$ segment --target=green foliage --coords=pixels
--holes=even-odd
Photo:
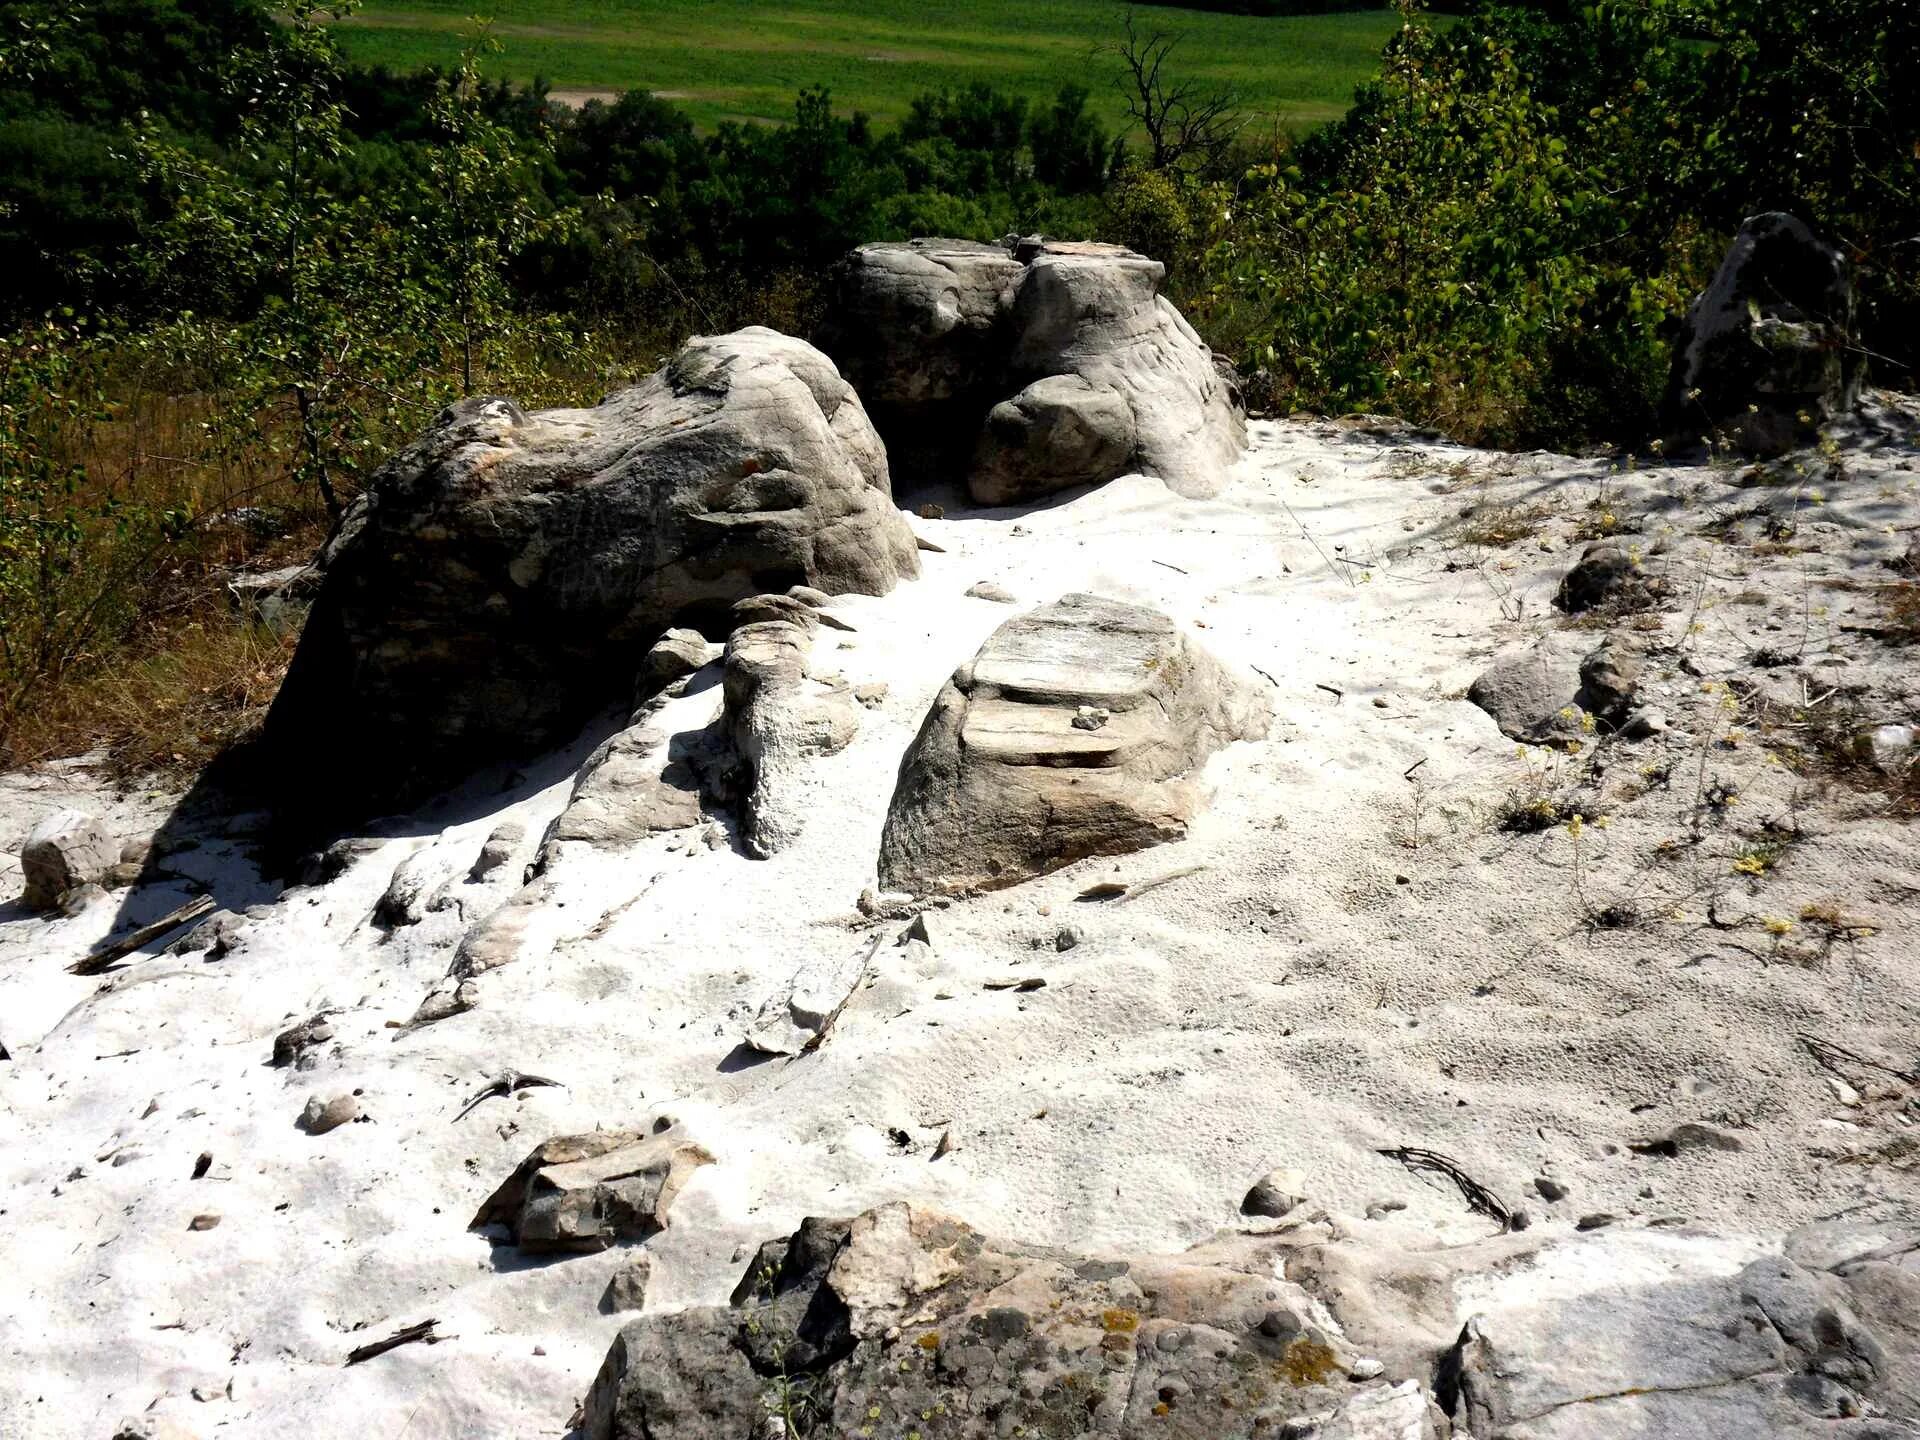
[[[1250,176],[1233,232],[1214,257],[1226,284],[1264,313],[1256,359],[1273,371],[1287,403],[1334,409],[1392,408],[1470,439],[1509,440],[1589,427],[1605,418],[1630,434],[1651,419],[1664,364],[1663,327],[1684,303],[1686,285],[1663,262],[1677,220],[1668,196],[1643,178],[1682,167],[1681,141],[1646,117],[1647,70],[1666,64],[1675,37],[1664,5],[1628,2],[1585,6],[1582,18],[1552,27],[1555,41],[1577,40],[1589,102],[1575,116],[1549,101],[1520,24],[1494,13],[1473,24],[1442,30],[1410,12],[1384,57],[1382,75],[1361,97],[1350,119],[1291,165],[1263,167]],[[1598,64],[1602,50],[1632,57],[1621,67]]]

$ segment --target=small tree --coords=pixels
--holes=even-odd
[[[229,169],[174,144],[152,126],[139,133],[136,145],[148,180],[172,198],[172,214],[150,234],[145,259],[157,290],[173,290],[181,318],[156,336],[155,345],[204,368],[228,396],[221,415],[233,441],[269,441],[279,403],[291,410],[291,471],[337,518],[343,509],[342,490],[392,434],[436,401],[424,377],[436,332],[432,289],[421,281],[427,237],[404,207],[372,196],[346,197],[337,182],[337,164],[347,143],[345,110],[337,97],[341,61],[326,22],[352,8],[349,0],[323,8],[314,0],[294,0],[279,42],[242,77],[245,108]],[[210,299],[217,313],[200,313]]]
[[[479,66],[481,57],[501,47],[484,23],[463,50],[459,67],[452,75],[440,77],[428,108],[429,140],[426,163],[433,205],[423,225],[430,252],[438,258],[434,274],[448,301],[447,327],[459,358],[461,394],[474,392],[476,352],[504,328],[510,308],[506,268],[533,240],[556,235],[559,222],[540,217],[532,198],[539,190],[528,153],[512,130],[487,112]]]

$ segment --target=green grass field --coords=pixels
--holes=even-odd
[[[371,0],[342,30],[346,52],[356,62],[408,68],[453,62],[472,13],[487,14],[506,50],[489,63],[493,71],[524,81],[543,76],[563,98],[645,87],[679,103],[705,128],[724,120],[777,121],[790,117],[796,92],[812,84],[830,88],[836,108],[897,121],[915,93],[980,80],[1039,100],[1068,79],[1086,85],[1099,112],[1116,129],[1124,120],[1117,58],[1100,50],[1119,34],[1123,8],[1113,0],[627,0]],[[1260,18],[1141,6],[1136,22],[1141,31],[1179,32],[1183,37],[1168,72],[1237,88],[1247,111],[1298,132],[1345,112],[1355,85],[1374,72],[1380,48],[1398,20],[1386,11],[1283,18]]]

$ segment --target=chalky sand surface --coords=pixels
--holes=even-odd
[[[132,924],[211,886],[228,909],[264,904],[220,954],[141,952],[104,977],[66,971],[114,926],[120,897],[67,919],[0,913],[0,1435],[99,1438],[130,1414],[187,1434],[451,1437],[562,1434],[629,1313],[601,1308],[646,1254],[645,1313],[724,1303],[762,1242],[896,1200],[947,1213],[1009,1244],[1172,1254],[1235,1224],[1252,1181],[1283,1165],[1350,1239],[1383,1252],[1493,1237],[1451,1182],[1379,1153],[1408,1145],[1444,1153],[1541,1233],[1570,1238],[1581,1217],[1615,1216],[1588,1261],[1498,1269],[1428,1321],[1439,1344],[1476,1308],[1681,1277],[1711,1290],[1818,1216],[1888,1224],[1911,1207],[1920,850],[1880,795],[1795,773],[1825,713],[1870,721],[1887,766],[1920,711],[1920,679],[1883,606],[1920,519],[1914,448],[1896,437],[1850,442],[1837,465],[1613,470],[1603,461],[1472,452],[1363,424],[1252,423],[1252,462],[1213,500],[1188,500],[1137,476],[1033,508],[911,521],[941,552],[885,598],[836,596],[807,663],[866,697],[851,743],[807,761],[810,811],[800,840],[759,861],[696,827],[561,855],[464,1014],[401,1029],[446,974],[463,933],[510,897],[603,729],[524,771],[487,772],[445,803],[387,822],[338,878],[276,897],[246,860],[263,817],[216,816],[127,907]],[[861,911],[902,757],[952,673],[1008,619],[1074,591],[1156,608],[1272,706],[1270,728],[1211,755],[1187,839],[1067,868],[926,912],[924,945]],[[661,1232],[587,1253],[525,1253],[467,1225],[542,1141],[604,1129],[653,1136],[660,1121],[713,1160],[688,1167]],[[1518,744],[1464,694],[1496,658],[1553,633],[1567,710],[1585,688],[1581,658],[1610,635],[1643,648],[1637,741],[1570,719],[1554,748]],[[14,852],[38,818],[71,803],[103,816],[115,841],[152,833],[168,797],[111,794],[80,764],[4,779],[0,844]],[[822,1044],[771,1060],[741,1043],[799,972],[855,974],[872,958]],[[1552,601],[1590,540],[1614,533],[1646,581],[1648,609],[1564,615]],[[706,727],[721,705],[716,663],[649,721],[668,737]],[[441,907],[389,929],[373,913],[400,863]],[[1604,1364],[1539,1392],[1568,1427],[1613,1372]],[[332,1036],[276,1069],[274,1036],[326,1007]],[[363,1118],[314,1134],[297,1126],[309,1099],[349,1095]],[[438,1335],[345,1368],[348,1352],[431,1317]],[[525,826],[508,861],[469,881],[483,844],[507,820]],[[1690,1359],[1640,1377],[1677,1394],[1719,1380]],[[1539,1376],[1577,1346],[1532,1330]],[[515,1087],[468,1105],[506,1070],[559,1082]],[[1173,876],[1136,894],[1082,902],[1082,891]],[[1015,607],[965,594],[985,579],[1015,596]]]

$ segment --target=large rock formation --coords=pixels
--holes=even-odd
[[[649,646],[675,621],[714,625],[739,598],[804,582],[826,592],[883,593],[918,568],[914,539],[892,501],[884,450],[858,398],[826,357],[800,340],[758,328],[692,341],[657,374],[590,409],[524,413],[508,399],[472,399],[449,408],[425,437],[381,468],[324,551],[325,582],[265,731],[272,753],[315,801],[344,809],[389,806],[459,777],[477,762],[525,752],[568,736],[597,707],[627,690]]]
[[[1726,441],[1741,451],[1760,456],[1774,455],[1815,439],[1820,428],[1856,408],[1862,372],[1861,350],[1853,343],[1853,295],[1846,257],[1792,215],[1772,211],[1745,220],[1708,288],[1694,299],[1675,350],[1665,407],[1667,432],[1683,444]]]
[[[1451,1249],[1410,1250],[1347,1239],[1321,1215],[1265,1233],[1222,1236],[1182,1255],[1083,1256],[987,1239],[956,1220],[894,1203],[846,1220],[808,1219],[789,1237],[762,1245],[726,1305],[641,1316],[618,1334],[583,1409],[587,1440],[685,1440],[754,1435],[770,1412],[817,1436],[918,1435],[924,1440],[985,1440],[1012,1435],[1197,1440],[1616,1440],[1624,1435],[1724,1440],[1769,1436],[1894,1440],[1920,1431],[1920,1235],[1861,1224],[1815,1226],[1787,1237],[1782,1254],[1740,1237],[1669,1228],[1514,1234]]]
[[[885,887],[922,894],[998,888],[1089,856],[1122,853],[1183,837],[1201,798],[1194,774],[1219,746],[1264,734],[1270,713],[1263,694],[1234,679],[1156,610],[1077,593],[1003,624],[942,690],[901,766],[882,837],[878,871]]]
[[[864,245],[840,265],[821,341],[870,406],[903,483],[922,478],[951,478],[955,464],[964,465],[970,492],[982,504],[1009,504],[1134,471],[1157,475],[1183,495],[1212,494],[1245,446],[1244,420],[1236,389],[1162,290],[1165,268],[1156,261],[1113,245],[1032,241],[1002,247],[940,238]]]

